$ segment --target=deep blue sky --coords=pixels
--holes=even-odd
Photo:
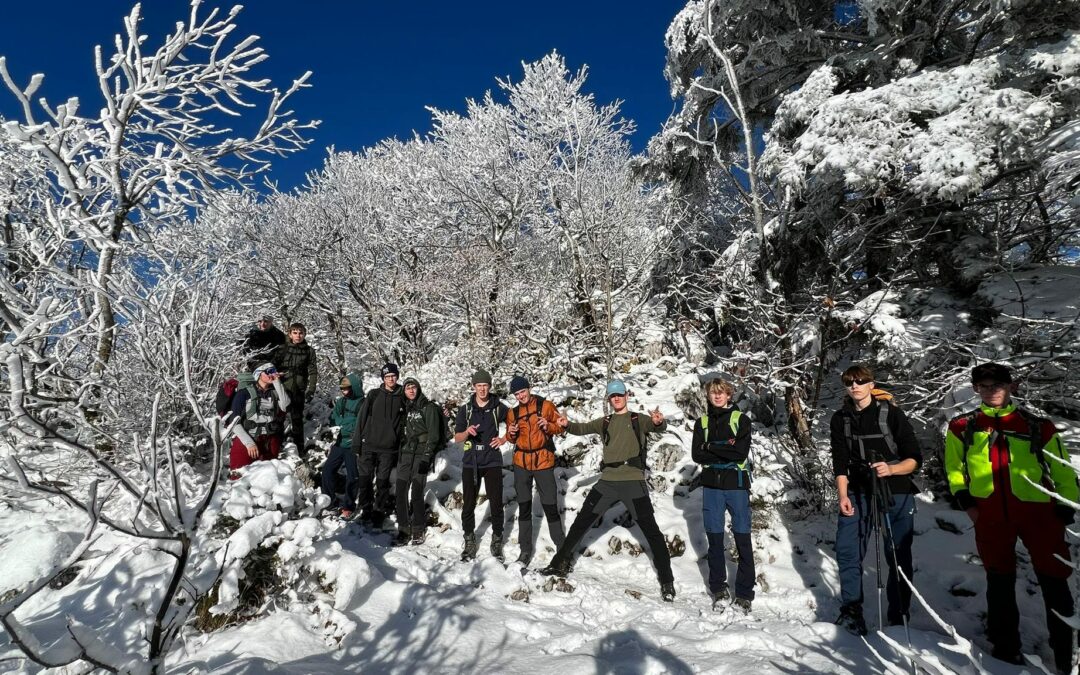
[[[284,190],[302,183],[304,172],[320,168],[328,146],[354,151],[389,137],[409,137],[414,129],[424,133],[431,127],[426,105],[462,111],[466,98],[480,98],[486,90],[496,88],[495,77],[521,78],[521,61],[534,61],[557,49],[573,69],[589,65],[587,88],[603,104],[621,98],[623,115],[638,122],[633,147],[640,151],[673,109],[664,75],[664,31],[685,0],[548,0],[538,3],[503,1],[448,2],[373,0],[254,0],[246,4],[238,19],[238,35],[256,34],[270,57],[259,72],[284,88],[307,69],[313,71],[312,86],[291,99],[300,118],[323,120],[309,150],[286,160],[276,159],[273,177]],[[35,72],[47,75],[40,93],[54,103],[78,95],[85,115],[101,107],[93,67],[93,45],[110,45],[132,3],[118,0],[51,1],[5,6],[5,26],[0,51],[20,86]],[[150,0],[143,3],[143,33],[149,36],[148,50],[190,13],[187,0]],[[18,111],[7,88],[0,86],[0,116],[18,118]],[[204,15],[215,5],[225,11],[234,4],[206,0],[199,14]]]

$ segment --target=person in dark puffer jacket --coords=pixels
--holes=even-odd
[[[292,426],[292,438],[301,457],[307,456],[304,433],[304,417],[305,403],[310,402],[315,393],[318,379],[317,357],[314,349],[306,341],[306,329],[302,323],[292,323],[289,330],[289,343],[280,347],[275,351],[273,361],[277,368],[283,375],[285,389],[290,395],[289,413]]]
[[[401,446],[405,438],[406,409],[403,388],[398,384],[399,370],[395,363],[386,363],[381,370],[383,385],[368,392],[358,413],[352,443],[354,451],[358,454],[360,481],[358,504],[364,522],[378,526],[393,507],[390,482],[390,475],[397,461]],[[374,491],[371,485],[374,477]]]
[[[425,537],[426,517],[424,494],[427,478],[436,454],[440,450],[439,441],[442,436],[439,425],[446,425],[440,406],[425,397],[418,381],[413,378],[405,378],[403,386],[406,403],[406,416],[405,439],[398,462],[395,496],[398,531],[394,544],[401,545],[409,541],[415,544],[423,543]]]
[[[735,604],[742,612],[749,612],[754,598],[755,570],[751,533],[750,484],[749,460],[751,425],[750,419],[731,404],[734,386],[718,377],[705,385],[708,406],[707,415],[695,423],[692,440],[692,459],[702,465],[701,482],[703,489],[703,519],[708,540],[709,590],[715,610],[730,599],[724,545],[726,512],[731,514],[732,532],[738,553],[738,566],[735,585]]]

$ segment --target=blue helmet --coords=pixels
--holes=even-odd
[[[613,395],[627,395],[627,389],[625,383],[620,380],[611,380],[607,382],[606,391],[606,396],[609,397]]]

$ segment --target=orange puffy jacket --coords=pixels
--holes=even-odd
[[[553,468],[555,462],[553,433],[546,433],[539,427],[539,420],[541,416],[548,421],[548,431],[553,432],[560,430],[558,423],[559,414],[554,404],[533,394],[527,404],[520,404],[508,411],[506,419],[508,427],[514,424],[518,425],[517,433],[508,433],[508,439],[516,444],[513,456],[514,465],[531,471],[549,469]]]

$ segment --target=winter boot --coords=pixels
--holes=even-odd
[[[852,634],[858,636],[865,636],[868,632],[863,614],[861,605],[852,603],[841,606],[840,614],[836,620],[835,624],[842,627]]]
[[[517,562],[524,567],[527,567],[531,561],[533,553],[531,549],[523,547],[520,552]]]
[[[661,582],[661,597],[664,602],[673,602],[676,594],[675,588],[673,582]]]
[[[501,535],[496,534],[492,536],[490,547],[490,554],[501,562],[504,560],[503,553],[503,540]]]
[[[541,571],[541,574],[563,578],[569,575],[571,568],[569,561],[559,559],[557,556],[551,560],[550,564]]]
[[[715,611],[722,611],[724,607],[731,599],[730,591],[728,586],[725,582],[714,592],[710,593],[712,600],[712,609]]]
[[[426,538],[426,533],[424,528],[414,528],[412,535],[411,541],[411,545],[418,545],[423,544]]]
[[[408,544],[411,538],[411,534],[408,528],[404,528],[397,531],[392,542],[392,546],[399,547]]]
[[[752,601],[748,599],[744,598],[736,598],[733,604],[734,607],[740,611],[745,615],[749,615],[751,613],[752,605]]]
[[[475,559],[478,551],[478,544],[476,540],[475,534],[466,534],[464,538],[464,544],[463,551],[461,555],[461,560],[467,562]]]

